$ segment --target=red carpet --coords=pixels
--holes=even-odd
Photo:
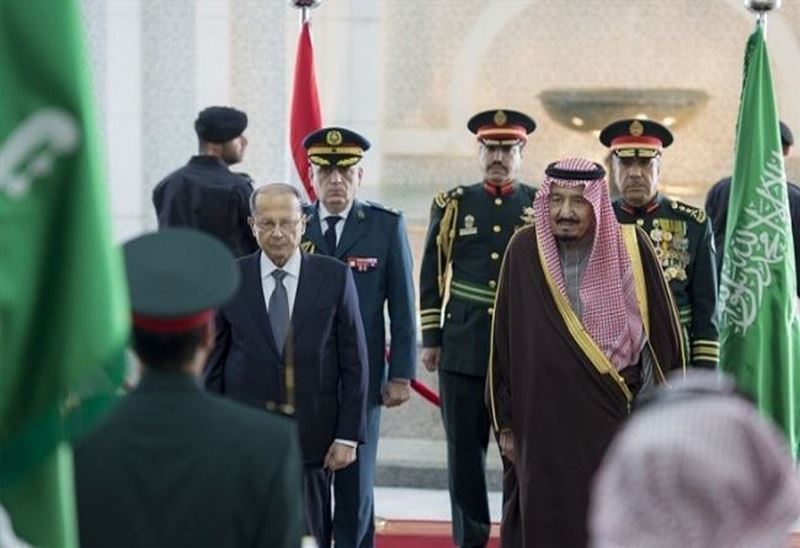
[[[389,521],[376,518],[376,548],[453,548],[454,545],[451,538],[450,522],[433,521],[393,520]],[[493,524],[488,548],[499,548],[499,524]],[[790,547],[795,548],[800,548],[800,533],[794,533],[792,537]]]
[[[376,548],[453,548],[450,522],[437,521],[387,520],[376,520]],[[490,535],[489,548],[499,548],[499,525],[494,523]]]

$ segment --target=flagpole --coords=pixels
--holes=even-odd
[[[310,22],[311,16],[311,10],[319,6],[322,0],[288,0],[293,7],[300,9],[300,24],[301,28],[306,23]]]
[[[782,0],[744,0],[745,7],[750,11],[756,14],[757,16],[756,24],[762,28],[766,40],[767,26],[767,16],[768,12],[778,10],[782,4]]]

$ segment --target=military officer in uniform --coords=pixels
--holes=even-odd
[[[373,484],[382,405],[394,408],[409,399],[409,382],[416,374],[416,329],[411,255],[404,219],[400,212],[376,203],[357,199],[356,195],[363,176],[363,170],[359,163],[370,146],[369,141],[354,131],[339,127],[327,127],[309,134],[304,140],[310,165],[310,177],[319,200],[306,208],[307,226],[301,247],[308,252],[322,253],[339,259],[350,267],[354,277],[367,341],[369,372],[367,404],[367,432],[365,441],[358,449],[358,459],[348,467],[336,473],[334,479],[335,506],[333,524],[334,541],[337,547],[373,547],[374,542]],[[387,358],[384,309],[388,310],[390,341],[389,353]]]
[[[490,525],[485,478],[485,459],[489,435],[489,419],[484,398],[494,297],[502,259],[507,245],[515,230],[532,222],[532,204],[536,189],[518,181],[523,151],[529,135],[536,127],[534,120],[522,113],[508,110],[489,110],[473,116],[466,127],[477,136],[483,181],[440,193],[433,199],[420,276],[420,302],[423,350],[421,360],[430,372],[438,369],[443,421],[448,445],[448,468],[454,542],[461,546],[484,546],[488,539]],[[449,299],[443,315],[443,301],[449,292]]]
[[[600,141],[612,151],[612,177],[622,197],[614,201],[615,212],[620,223],[635,223],[649,234],[676,302],[683,331],[686,361],[694,366],[713,368],[717,365],[719,354],[717,311],[717,279],[715,249],[711,224],[703,210],[669,198],[657,192],[662,152],[674,141],[671,132],[663,125],[649,120],[627,119],[611,123],[601,131]]]
[[[249,198],[253,189],[252,182],[248,175],[231,172],[230,166],[242,161],[248,141],[243,134],[247,126],[247,117],[245,113],[230,107],[211,106],[200,112],[194,124],[199,144],[199,154],[192,157],[185,166],[170,174],[155,187],[152,197],[160,228],[179,226],[195,228],[212,235],[224,242],[237,258],[252,253],[258,248],[247,221],[249,214]]]
[[[120,401],[104,420],[75,445],[76,499],[81,546],[247,546],[300,547],[303,526],[300,446],[294,421],[262,409],[252,409],[201,390],[198,380],[203,364],[214,344],[214,308],[225,303],[235,292],[241,276],[232,255],[221,242],[194,229],[167,229],[133,239],[123,246],[133,321],[132,347],[142,365],[141,383]]]

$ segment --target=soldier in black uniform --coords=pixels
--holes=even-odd
[[[613,203],[618,220],[622,223],[635,223],[649,234],[676,302],[684,336],[686,362],[696,366],[713,368],[717,366],[719,355],[717,308],[717,278],[715,250],[710,221],[703,210],[669,198],[659,193],[657,188],[660,171],[662,150],[673,142],[671,131],[659,123],[647,120],[627,119],[614,122],[603,129],[599,140],[612,151],[612,176],[622,196]]]
[[[468,121],[468,129],[477,135],[479,146],[479,160],[484,172],[484,181],[440,193],[433,201],[420,276],[420,304],[423,341],[422,362],[430,372],[438,369],[442,404],[442,415],[448,442],[448,471],[455,543],[462,546],[483,546],[487,543],[490,526],[485,471],[485,460],[489,434],[489,419],[484,398],[494,297],[502,259],[507,245],[515,230],[532,222],[532,204],[536,189],[517,180],[527,136],[536,128],[534,120],[522,113],[506,110],[492,110],[477,114]],[[442,306],[447,292],[449,296],[442,323]]]
[[[247,140],[243,133],[247,126],[247,117],[245,113],[230,107],[211,106],[200,112],[194,124],[199,143],[199,154],[192,157],[186,165],[166,177],[154,189],[152,198],[156,211],[160,228],[174,226],[191,227],[213,235],[225,243],[237,258],[255,252],[258,248],[247,221],[249,214],[249,198],[253,188],[251,178],[244,174],[231,172],[228,167],[242,161]]]

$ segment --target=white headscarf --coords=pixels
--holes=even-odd
[[[800,481],[783,437],[743,398],[720,391],[720,375],[713,372],[694,372],[683,382],[664,390],[663,401],[636,413],[612,445],[596,478],[589,523],[594,548],[690,548],[711,547],[784,548],[788,546],[790,530],[800,516]]]

